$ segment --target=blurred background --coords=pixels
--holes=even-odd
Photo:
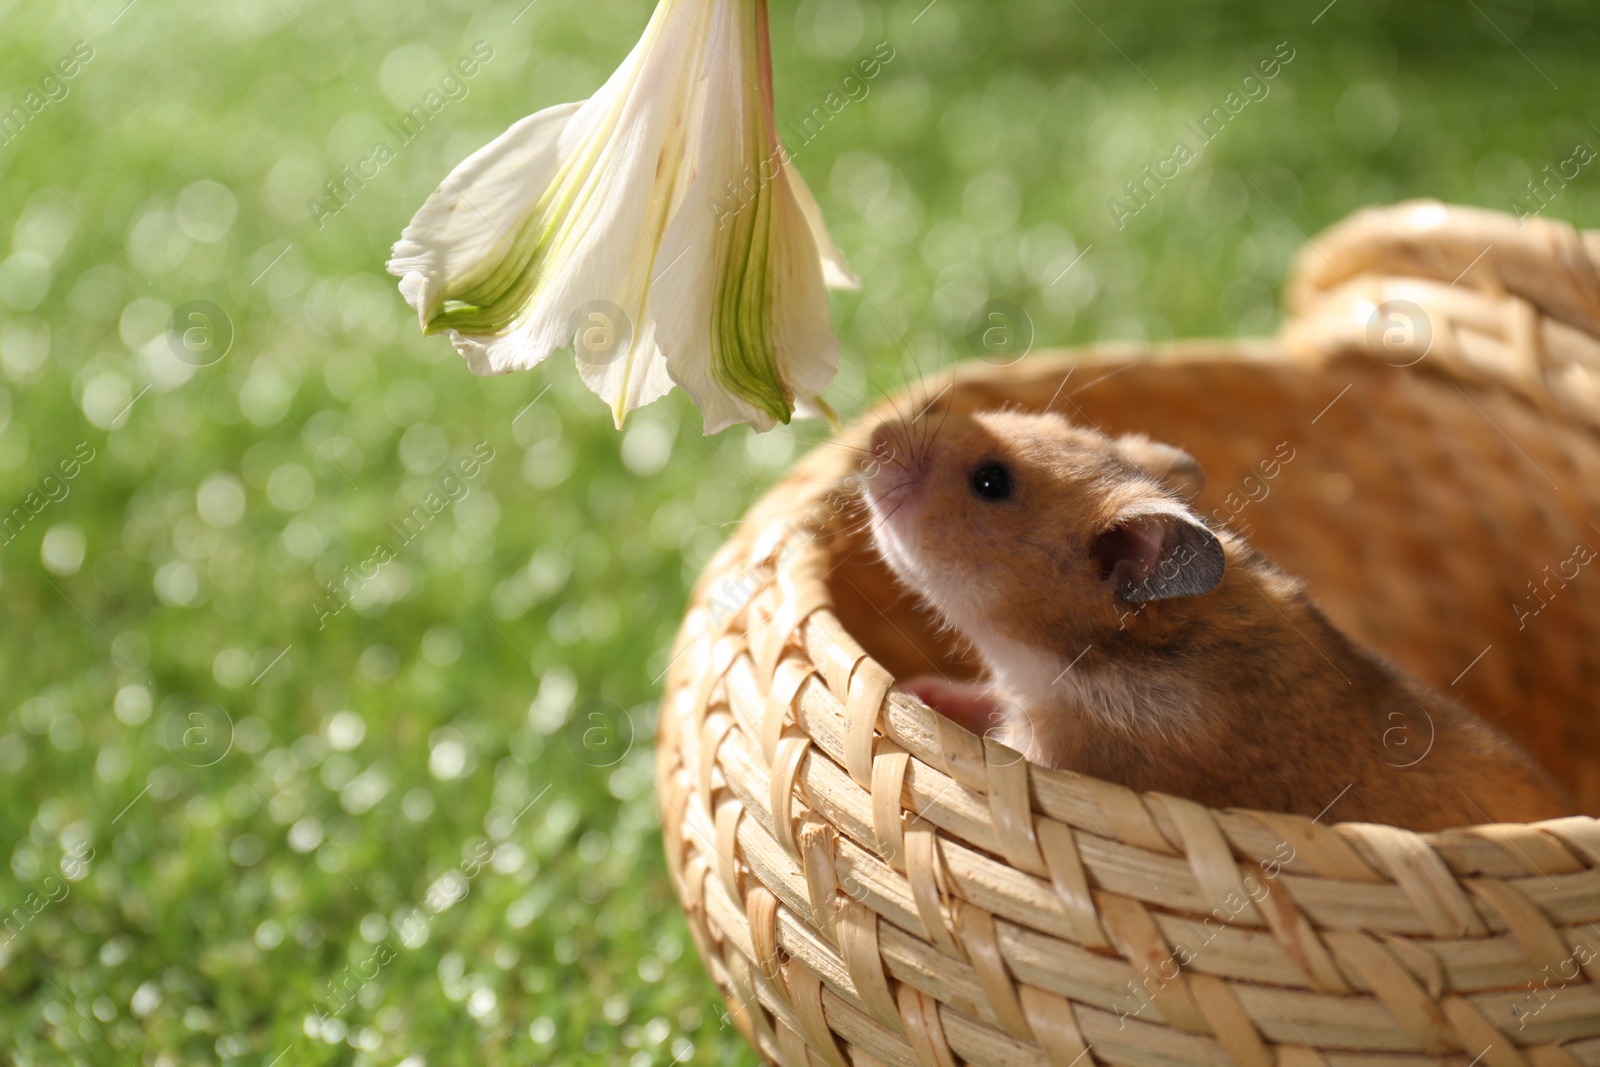
[[[652,774],[655,700],[690,582],[753,498],[824,434],[817,423],[704,439],[681,392],[635,414],[621,434],[562,354],[530,374],[475,379],[442,338],[424,339],[382,265],[399,230],[451,166],[527,112],[592,93],[635,42],[652,8],[648,0],[83,2],[0,4],[0,797],[0,1049],[16,1064],[751,1064],[689,942],[663,868]],[[829,398],[846,415],[938,366],[973,355],[970,326],[989,301],[1005,302],[1020,348],[1272,332],[1281,278],[1308,235],[1361,207],[1420,195],[1595,224],[1599,31],[1587,6],[1502,0],[1400,4],[1347,0],[1173,6],[1144,0],[772,0],[779,123],[863,289],[832,297],[846,356]],[[435,93],[421,129],[393,127]],[[1203,150],[1171,163],[1176,141]]]

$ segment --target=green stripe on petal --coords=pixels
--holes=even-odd
[[[509,244],[507,254],[499,260],[487,260],[446,287],[439,310],[430,318],[424,332],[431,335],[452,329],[471,334],[497,333],[509,327],[535,297],[546,274],[545,267],[551,247],[558,241],[563,225],[570,221],[575,207],[595,193],[593,175],[608,139],[594,136],[572,158],[568,159],[530,214],[517,224],[515,236],[503,233]],[[613,104],[612,125],[624,101]]]
[[[794,393],[783,378],[772,314],[775,295],[773,268],[775,214],[773,200],[781,188],[775,181],[760,181],[753,202],[734,213],[724,245],[717,257],[719,273],[711,323],[712,378],[723,388],[786,425],[792,417]],[[760,174],[764,156],[777,150],[765,100],[753,92],[743,98],[746,173]],[[760,70],[760,45],[765,29],[765,0],[741,3],[744,70]]]
[[[769,193],[764,192],[740,216],[726,247],[711,323],[713,378],[730,392],[787,424],[794,400],[779,371],[771,313],[770,267],[772,206]]]

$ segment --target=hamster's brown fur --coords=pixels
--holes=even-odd
[[[1221,807],[1237,806],[1318,815],[1328,808],[1330,820],[1383,822],[1419,830],[1554,818],[1576,810],[1548,774],[1483,721],[1338,631],[1305,594],[1303,583],[1281,572],[1231,531],[1210,528],[1184,501],[1200,484],[1199,468],[1185,452],[1134,435],[1114,440],[1058,416],[997,412],[909,426],[892,422],[877,428],[872,446],[885,460],[864,483],[879,551],[899,577],[975,647],[988,669],[981,690],[928,678],[909,687],[980,732],[991,714],[1002,739],[1036,762]]]

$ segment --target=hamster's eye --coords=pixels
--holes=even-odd
[[[1012,495],[1013,489],[1011,475],[1006,467],[996,462],[987,462],[980,465],[971,473],[970,482],[973,493],[981,499],[992,501],[1009,499]]]

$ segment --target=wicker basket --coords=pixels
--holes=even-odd
[[[767,1060],[787,1065],[1115,1064],[1600,1064],[1600,835],[1589,816],[1421,835],[1383,826],[1271,813],[1218,809],[1021,762],[1011,750],[968,733],[895,688],[893,679],[934,670],[969,677],[973,669],[877,561],[842,485],[858,455],[822,446],[759,503],[708,567],[683,625],[660,719],[659,775],[669,867],[701,952],[740,1029]],[[1303,255],[1288,290],[1292,320],[1277,340],[1094,349],[1032,358],[1012,366],[965,365],[921,387],[920,396],[961,412],[1006,404],[1077,412],[1113,433],[1141,430],[1190,450],[1208,471],[1199,509],[1242,528],[1280,566],[1303,577],[1334,622],[1499,724],[1570,784],[1586,811],[1600,811],[1600,745],[1592,695],[1600,676],[1600,573],[1531,589],[1600,535],[1600,238],[1553,223],[1423,202],[1360,215],[1320,236]],[[1395,764],[1427,756],[1422,724],[1396,724]],[[1295,455],[1268,479],[1260,465],[1284,441]]]

